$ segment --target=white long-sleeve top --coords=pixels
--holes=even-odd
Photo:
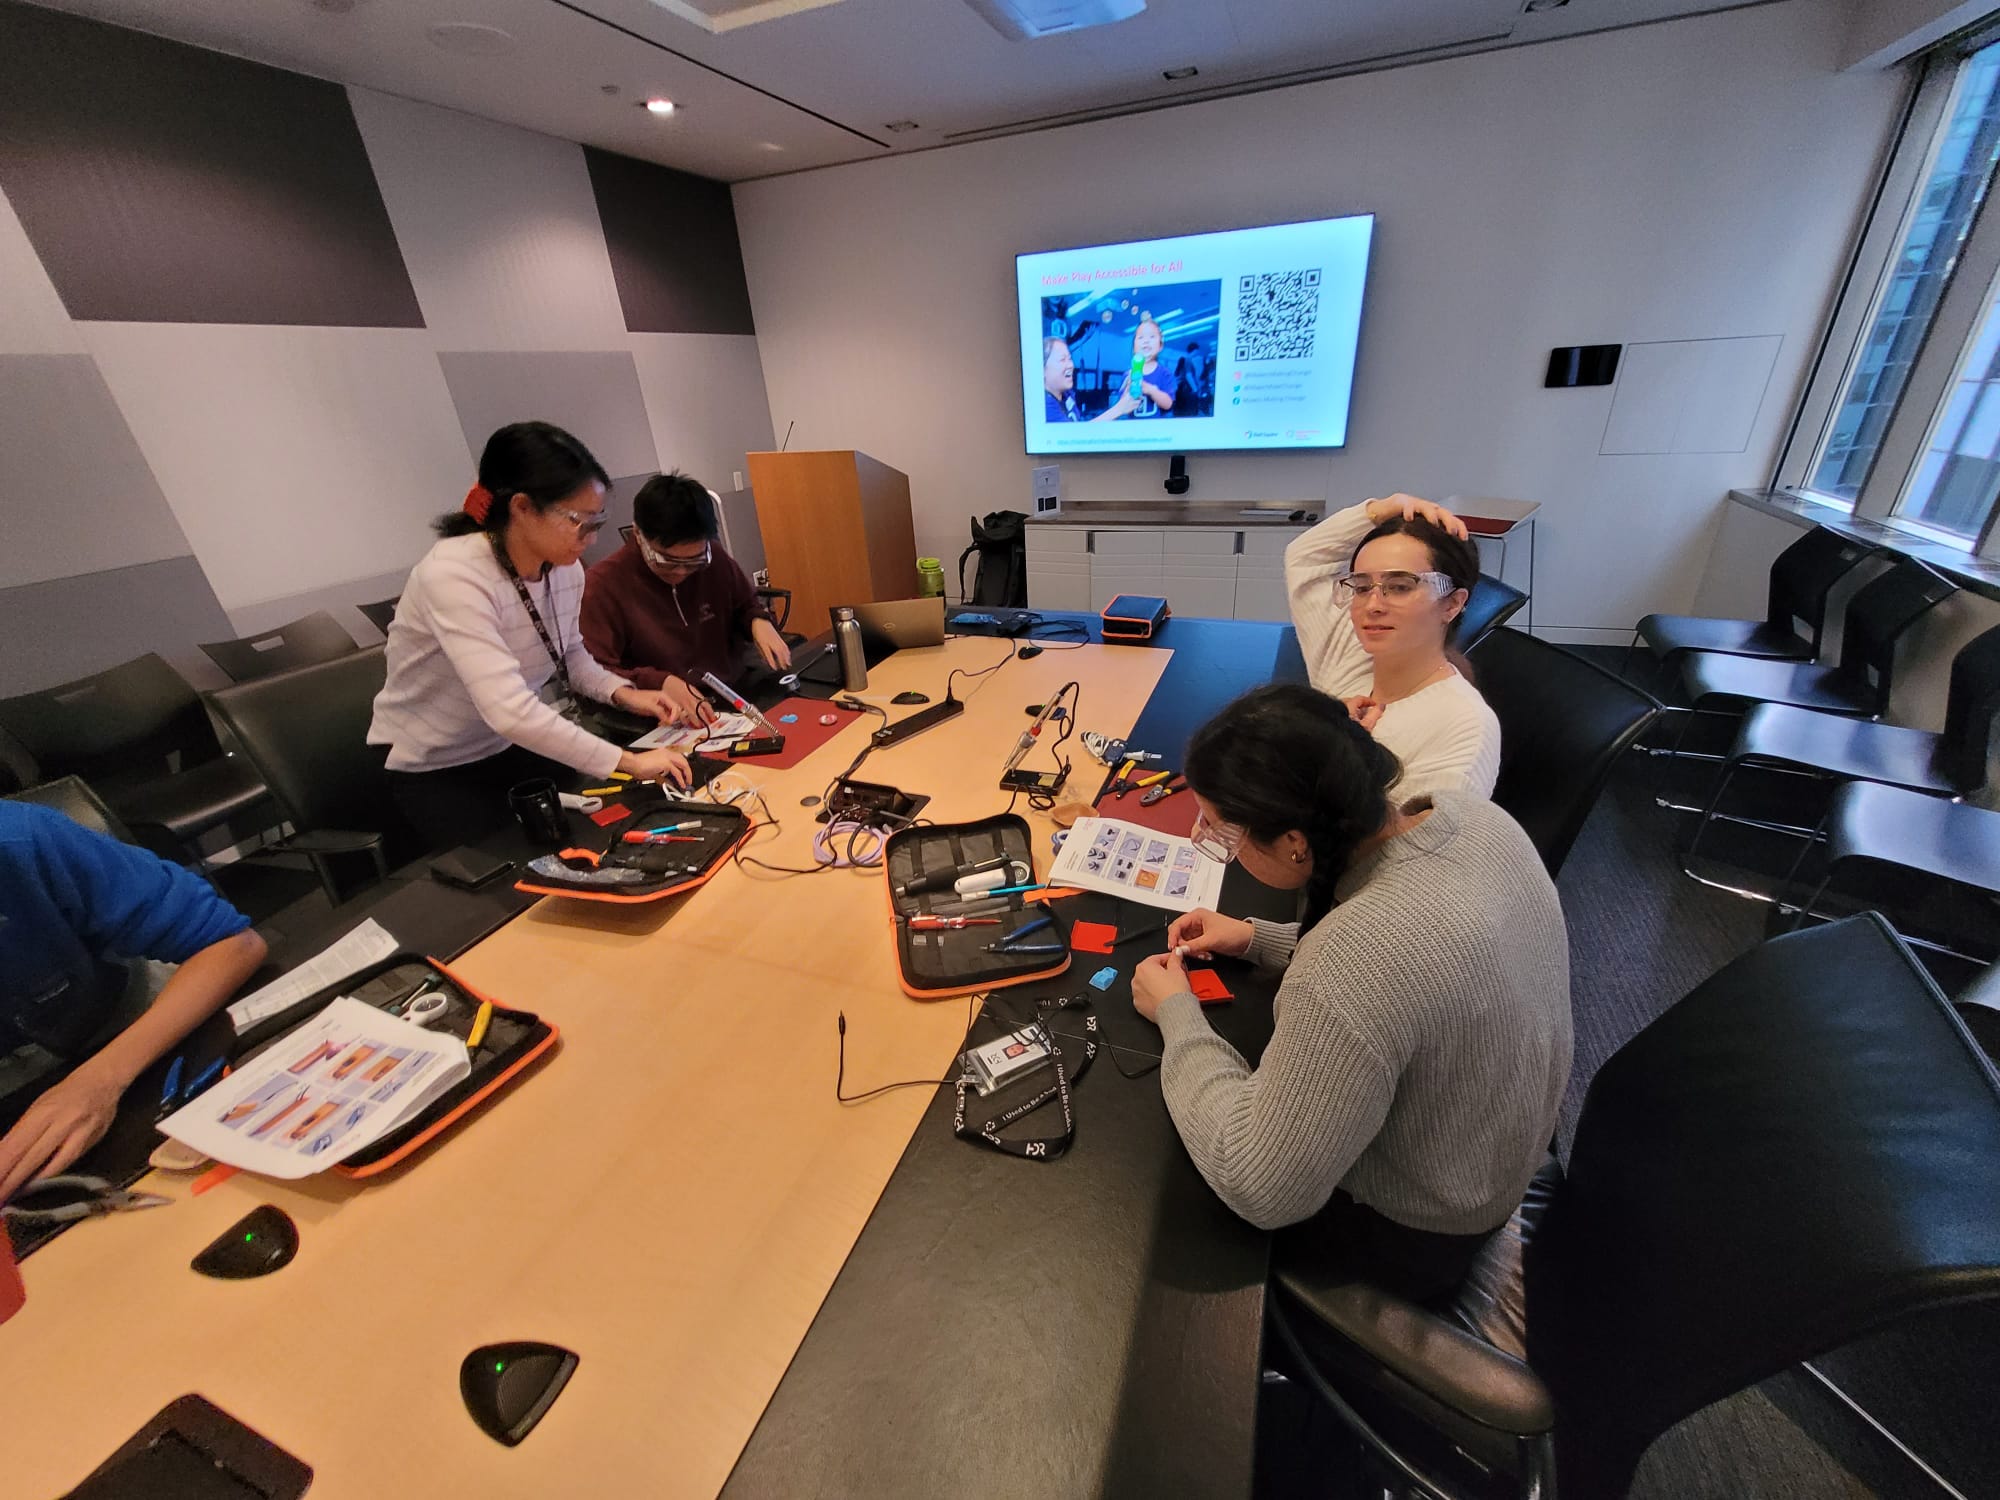
[[[621,748],[581,728],[540,697],[556,673],[555,663],[485,533],[440,539],[414,568],[400,598],[386,644],[387,682],[375,702],[368,743],[389,745],[387,768],[406,772],[442,769],[486,758],[516,744],[601,779],[617,769]],[[586,651],[578,623],[585,569],[573,563],[524,583],[552,639],[562,651],[574,691],[605,703],[628,682],[600,666]]]
[[[1455,670],[1451,675],[1385,707],[1374,729],[1375,738],[1396,754],[1404,770],[1391,792],[1400,801],[1437,791],[1465,790],[1485,799],[1491,796],[1499,769],[1500,729],[1496,716],[1472,684]],[[1284,557],[1290,612],[1313,687],[1344,700],[1373,693],[1374,664],[1354,628],[1349,611],[1336,597],[1335,580],[1347,570],[1355,547],[1374,525],[1365,503],[1333,513],[1289,544]]]

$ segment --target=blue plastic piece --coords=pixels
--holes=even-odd
[[[780,722],[787,724],[797,723],[798,719],[798,715],[794,713],[789,714],[785,714],[780,717]]]
[[[1089,984],[1100,992],[1106,991],[1116,982],[1119,972],[1116,967],[1105,967],[1090,977]]]

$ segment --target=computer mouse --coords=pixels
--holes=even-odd
[[[220,1279],[252,1279],[281,1269],[295,1258],[299,1242],[297,1228],[289,1216],[275,1205],[265,1204],[251,1211],[196,1255],[190,1267],[199,1274]]]
[[[905,691],[897,694],[889,701],[893,704],[900,705],[911,705],[924,704],[930,701],[926,695],[915,691]]]
[[[1031,659],[1041,654],[1045,648],[1031,644],[1021,646],[1016,653],[1018,659],[1025,660]]]
[[[460,1369],[460,1394],[474,1422],[488,1435],[507,1447],[518,1445],[549,1410],[580,1362],[578,1355],[548,1343],[517,1341],[481,1346],[466,1357]]]

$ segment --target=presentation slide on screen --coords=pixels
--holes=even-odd
[[[1026,452],[1038,455],[1090,452],[1173,452],[1342,446],[1346,435],[1373,215],[1342,218],[1017,256]]]

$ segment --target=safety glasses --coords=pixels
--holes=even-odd
[[[580,536],[588,538],[602,531],[608,523],[608,518],[601,512],[588,515],[565,509],[557,509],[555,513],[568,521]]]
[[[644,536],[635,533],[642,556],[654,568],[692,572],[707,566],[712,561],[713,545],[705,542],[700,553],[691,557],[677,557],[651,546]]]
[[[1246,836],[1246,830],[1240,825],[1223,822],[1211,823],[1198,808],[1194,825],[1190,835],[1190,842],[1197,852],[1220,863],[1228,863],[1234,860]]]
[[[1435,571],[1420,572],[1389,571],[1379,574],[1350,573],[1335,579],[1336,596],[1343,606],[1350,606],[1358,600],[1367,599],[1378,591],[1384,599],[1393,604],[1407,603],[1420,597],[1441,599],[1453,591],[1454,585],[1448,575]]]

